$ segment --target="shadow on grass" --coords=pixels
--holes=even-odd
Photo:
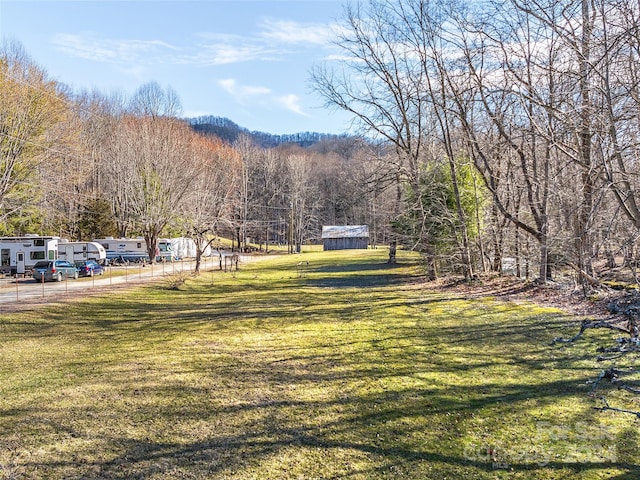
[[[407,265],[383,263],[346,263],[337,265],[329,265],[309,268],[307,273],[313,278],[306,279],[305,284],[309,286],[327,288],[365,288],[386,286],[414,282],[422,278],[417,275],[407,273]]]
[[[295,466],[281,469],[274,478],[296,478],[305,473],[311,478],[387,478],[393,466],[397,471],[392,477],[421,478],[496,478],[496,464],[486,452],[466,452],[460,443],[466,423],[473,419],[479,409],[497,400],[489,397],[475,404],[462,405],[455,398],[459,391],[441,397],[437,390],[414,390],[363,395],[345,395],[340,399],[314,401],[266,399],[249,399],[238,405],[220,408],[203,408],[211,391],[206,389],[194,392],[201,397],[202,404],[194,404],[192,391],[189,402],[180,402],[185,395],[178,387],[167,389],[143,389],[140,395],[166,397],[177,401],[177,405],[164,411],[152,409],[137,412],[141,417],[160,418],[162,425],[173,425],[178,429],[189,422],[211,425],[206,431],[195,434],[204,438],[188,441],[152,440],[159,433],[148,428],[141,439],[122,432],[121,436],[114,432],[98,439],[112,450],[104,460],[78,463],[71,460],[40,462],[29,459],[24,468],[33,472],[60,472],[60,478],[245,478],[241,472],[259,468],[261,463],[278,456],[285,458],[290,450],[303,451],[312,456],[320,452],[324,462],[335,457],[337,463],[347,459],[355,465],[367,459],[365,467],[345,466],[334,475],[326,474],[332,465],[308,464],[297,470]],[[562,478],[580,478],[585,472],[607,470],[615,465],[609,462],[561,460],[556,457],[552,460],[534,458],[530,461],[511,462],[505,468],[510,476],[523,472],[523,478]],[[81,430],[54,424],[50,428],[91,444],[95,439]],[[501,397],[503,402],[520,400],[532,386],[521,385]],[[611,478],[637,478],[640,468],[634,464],[620,467],[627,472]],[[428,434],[424,435],[425,423],[411,420],[435,417]],[[556,382],[548,387],[551,394],[566,391],[566,386]],[[77,414],[91,416],[96,412],[86,411]],[[63,475],[69,471],[76,472],[71,476]],[[560,476],[550,476],[556,470]],[[35,418],[43,413],[33,412]]]
[[[344,273],[357,272],[374,271],[389,272],[400,269],[405,269],[407,265],[406,264],[394,263],[393,264],[387,263],[355,262],[351,263],[347,263],[327,265],[315,267],[310,267],[308,271],[320,273]]]
[[[512,441],[504,431],[532,430],[545,407],[585,397],[590,370],[582,364],[591,354],[577,355],[549,345],[549,340],[567,323],[557,315],[528,315],[520,306],[509,304],[488,304],[418,292],[406,293],[397,287],[417,279],[402,267],[360,263],[352,265],[330,265],[309,269],[309,278],[260,282],[247,278],[208,285],[205,280],[191,283],[184,291],[166,292],[152,286],[112,302],[52,310],[30,323],[16,323],[13,337],[64,339],[84,345],[88,353],[73,352],[53,366],[67,387],[61,392],[53,382],[39,392],[48,401],[37,405],[5,407],[0,412],[2,432],[33,442],[32,454],[19,462],[26,478],[82,478],[111,479],[148,478],[512,478],[579,478],[583,473],[596,475],[615,466],[592,458],[579,462],[562,453],[545,462],[534,456],[510,462],[504,473],[485,451],[467,451],[464,438],[481,429],[480,438],[496,436],[517,446],[528,434]],[[557,423],[593,422],[597,415],[577,400],[577,407]],[[637,465],[616,465],[619,479],[640,477]],[[74,401],[74,392],[88,390],[89,400]],[[355,292],[343,287],[368,287]],[[103,382],[95,399],[90,395]]]
[[[384,286],[391,284],[405,284],[416,277],[408,275],[395,275],[391,280],[388,276],[382,275],[358,275],[354,274],[347,277],[328,278],[313,280],[307,280],[305,283],[309,286],[327,288],[366,288]]]
[[[305,281],[306,285],[315,287],[330,288],[341,288],[378,287],[403,284],[418,280],[419,276],[407,272],[407,266],[415,266],[415,263],[386,263],[355,261],[328,265],[312,266],[305,270],[305,275],[311,277]]]
[[[280,440],[271,440],[251,433],[235,436],[223,437],[210,441],[186,444],[178,443],[154,443],[137,440],[118,439],[126,453],[112,460],[94,465],[96,473],[94,479],[166,478],[236,478],[232,472],[244,469],[251,471],[252,466],[259,464],[259,459],[272,457],[288,449],[328,452],[339,451],[357,452],[367,457],[377,459],[377,466],[355,467],[339,475],[313,478],[398,478],[398,474],[404,478],[417,478],[410,475],[421,465],[430,464],[433,476],[420,478],[448,478],[447,475],[468,473],[463,478],[508,478],[519,473],[525,474],[524,478],[539,478],[530,476],[540,472],[559,471],[563,476],[553,478],[572,478],[573,474],[609,469],[612,465],[606,462],[585,463],[577,462],[547,462],[543,465],[533,465],[511,464],[504,467],[507,477],[498,477],[497,465],[489,460],[487,462],[470,460],[460,456],[449,455],[434,451],[429,452],[348,441],[334,441],[317,436],[302,429],[283,429],[277,432]],[[627,472],[610,478],[616,480],[636,480],[640,469],[631,466]],[[60,469],[65,467],[74,468],[74,463],[59,462],[51,465],[33,465],[32,468]],[[268,478],[302,478],[294,472],[281,472],[281,476]],[[246,456],[233,453],[248,451],[252,454]]]

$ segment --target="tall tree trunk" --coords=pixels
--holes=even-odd
[[[591,103],[590,90],[590,76],[591,38],[592,32],[590,14],[590,0],[581,0],[582,12],[582,35],[580,49],[580,77],[579,84],[581,100],[580,110],[579,153],[580,157],[579,161],[582,171],[581,175],[583,195],[578,214],[576,237],[576,247],[578,274],[583,286],[587,281],[582,272],[592,277],[593,271],[591,262],[592,252],[591,237],[590,233],[593,204],[594,186],[593,169],[591,153],[592,149],[592,139],[591,116],[593,112]]]

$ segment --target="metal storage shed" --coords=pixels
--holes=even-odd
[[[323,250],[359,249],[367,249],[369,244],[369,229],[367,225],[348,225],[344,226],[323,226],[322,234]]]

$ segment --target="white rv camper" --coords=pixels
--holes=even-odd
[[[158,250],[159,252],[157,258],[158,261],[162,261],[169,262],[174,260],[175,258],[173,251],[173,247],[170,239],[164,238],[158,240]]]
[[[146,242],[143,238],[138,238],[134,239],[128,238],[119,238],[107,237],[100,239],[94,239],[95,242],[103,246],[106,252],[106,258],[110,261],[137,262],[149,261]],[[171,243],[168,239],[159,239],[158,244],[158,253],[156,260],[172,261],[173,257]]]
[[[0,272],[21,275],[27,273],[39,260],[57,260],[59,236],[40,236],[36,234],[29,234],[27,235],[18,237],[0,237]]]
[[[72,264],[80,261],[93,260],[100,264],[104,264],[106,257],[106,250],[100,243],[94,242],[71,242],[64,240],[60,240],[58,247],[58,258],[71,262]]]
[[[192,238],[184,237],[178,237],[170,239],[171,243],[174,257],[177,259],[194,258],[196,257],[196,242]],[[207,246],[202,254],[202,255],[206,257],[213,256],[213,250],[211,246]]]

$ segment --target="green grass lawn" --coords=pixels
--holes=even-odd
[[[557,311],[491,299],[468,299],[426,290],[416,256],[400,251],[398,266],[387,266],[385,250],[282,255],[242,266],[238,273],[207,272],[172,291],[163,283],[121,291],[111,297],[93,297],[67,304],[0,315],[0,478],[209,479],[539,479],[640,478],[638,459],[640,421],[632,416],[595,410],[588,383],[602,368],[594,360],[596,347],[609,332],[593,332],[574,345],[551,345],[553,337],[574,335],[578,324]],[[626,394],[606,390],[610,401],[628,402]]]

